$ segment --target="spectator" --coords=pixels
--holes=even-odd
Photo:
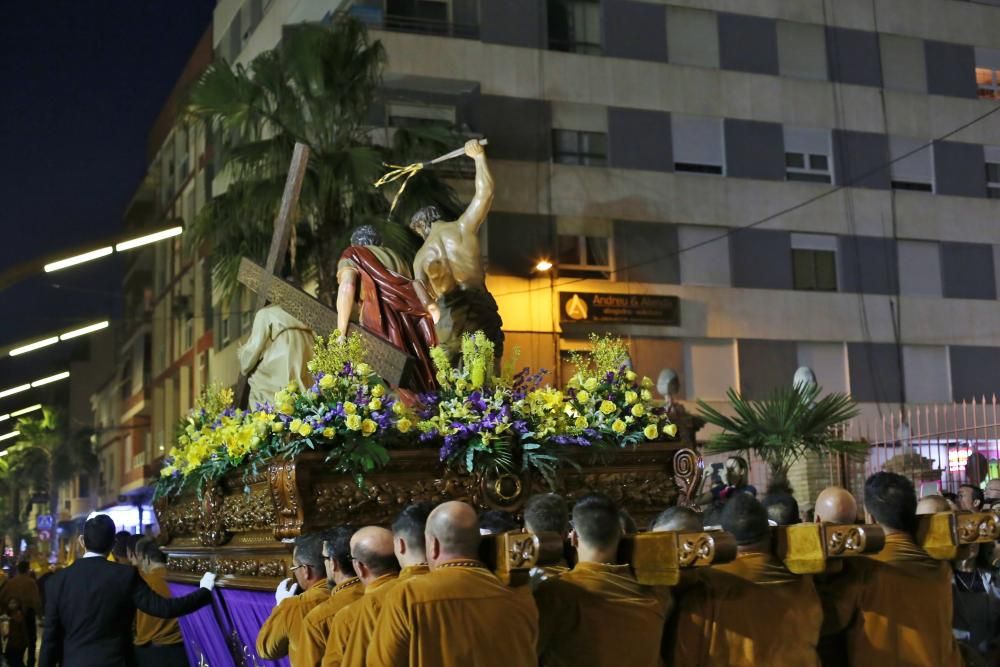
[[[28,644],[27,667],[34,667],[35,661],[35,646],[37,638],[37,620],[42,612],[41,599],[38,585],[31,573],[30,564],[24,560],[17,564],[16,569],[17,573],[0,591],[0,609],[7,609],[11,599],[17,600],[20,609],[24,616],[28,638]]]
[[[111,552],[111,559],[118,563],[125,564],[132,564],[129,557],[129,542],[132,534],[124,530],[116,533],[114,537],[114,541]]]
[[[767,512],[768,519],[778,526],[794,525],[800,523],[801,519],[798,504],[794,497],[790,494],[786,493],[771,493],[763,499],[762,504]]]
[[[29,645],[28,621],[17,599],[12,598],[7,603],[6,612],[8,620],[7,640],[3,655],[8,667],[25,667],[24,657],[25,652]]]
[[[510,513],[496,510],[491,510],[481,514],[479,518],[480,531],[481,535],[494,535],[519,529],[520,527],[518,523]]]
[[[958,500],[959,508],[964,511],[980,511],[983,505],[984,499],[984,494],[982,489],[977,486],[969,484],[964,484],[959,487],[958,496]]]

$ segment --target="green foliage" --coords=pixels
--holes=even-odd
[[[576,370],[577,375],[584,375],[589,367],[593,366],[595,375],[602,376],[611,373],[617,373],[630,359],[628,343],[624,339],[610,335],[601,336],[593,332],[589,338],[591,351],[586,354],[574,351],[569,354],[569,362]]]
[[[703,401],[698,401],[701,416],[708,423],[720,427],[723,432],[714,436],[704,450],[709,453],[741,452],[745,455],[752,453],[765,462],[775,478],[785,479],[789,468],[806,453],[824,454],[841,453],[853,456],[863,456],[867,448],[864,443],[840,439],[836,434],[836,427],[857,415],[858,411],[852,399],[845,394],[835,393],[819,398],[822,389],[814,385],[798,384],[793,387],[779,389],[768,399],[761,401],[747,401],[731,388],[727,395],[735,416],[726,416]]]
[[[342,372],[347,364],[355,367],[364,362],[367,353],[364,341],[359,333],[355,332],[343,337],[337,331],[325,339],[321,336],[317,336],[313,349],[313,355],[308,364],[309,371],[314,374],[321,372],[328,375],[336,375]]]
[[[224,166],[219,172],[229,187],[203,207],[187,237],[194,245],[212,247],[213,277],[225,295],[235,290],[239,261],[244,256],[261,261],[266,254],[295,142],[308,145],[310,157],[299,201],[291,251],[292,271],[299,279],[317,278],[321,298],[331,302],[336,282],[336,263],[354,227],[374,223],[388,245],[406,257],[413,255],[419,239],[403,224],[418,207],[435,204],[449,217],[459,213],[455,193],[432,170],[419,173],[410,183],[393,220],[387,220],[389,205],[385,194],[371,187],[385,170],[383,163],[403,163],[427,159],[463,143],[456,133],[440,130],[396,129],[391,146],[375,145],[368,123],[386,58],[382,44],[370,40],[363,24],[346,16],[329,25],[303,24],[285,27],[280,47],[260,54],[245,67],[220,61],[210,66],[191,92],[187,117],[209,125]]]

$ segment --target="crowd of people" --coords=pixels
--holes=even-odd
[[[205,573],[196,592],[172,599],[167,583],[166,556],[151,539],[116,532],[112,518],[102,514],[87,519],[80,542],[85,554],[52,576],[45,584],[44,622],[39,663],[41,667],[180,667],[189,665],[176,618],[210,603],[215,581],[214,573]]]
[[[724,490],[708,498],[714,505],[705,513],[684,507],[669,507],[651,523],[650,531],[702,531],[706,520],[735,536],[739,553],[733,562],[686,571],[677,587],[640,586],[629,565],[618,560],[620,542],[635,526],[608,496],[592,493],[572,505],[554,493],[531,497],[524,510],[523,527],[531,532],[561,533],[567,544],[565,561],[532,571],[531,587],[506,587],[477,559],[482,534],[518,528],[511,516],[492,512],[479,516],[471,506],[460,502],[408,506],[390,526],[340,527],[298,538],[293,554],[294,576],[277,587],[275,607],[259,633],[255,650],[265,660],[288,656],[293,667],[331,666],[588,665],[921,665],[943,667],[996,660],[993,643],[996,622],[985,641],[977,628],[959,629],[961,603],[952,612],[953,584],[988,597],[993,579],[971,574],[983,570],[967,552],[954,564],[931,558],[916,542],[918,499],[909,479],[884,471],[868,478],[864,492],[865,517],[858,516],[858,503],[847,490],[831,486],[815,499],[814,521],[842,524],[868,520],[885,530],[886,547],[871,556],[833,561],[827,573],[813,576],[793,575],[774,554],[771,527],[803,520],[792,494],[777,492],[757,501],[756,491],[731,474]],[[979,509],[985,500],[980,492],[964,493],[958,499],[968,509]],[[948,511],[946,499],[939,505],[921,511]]]
[[[572,503],[554,493],[532,496],[523,509],[523,523],[504,513],[480,513],[460,501],[409,505],[388,526],[336,527],[296,539],[290,577],[277,586],[274,607],[257,635],[256,652],[264,661],[287,657],[293,667],[372,666],[457,667],[461,666],[746,665],[915,665],[935,667],[997,663],[997,601],[992,549],[967,548],[954,563],[932,559],[916,542],[918,514],[950,510],[949,500],[939,495],[919,499],[910,480],[882,471],[869,477],[864,488],[864,518],[850,492],[834,486],[819,493],[812,512],[817,523],[877,523],[885,533],[885,547],[875,555],[830,561],[826,573],[793,575],[774,553],[773,527],[803,520],[790,493],[774,492],[762,498],[737,475],[730,475],[705,512],[678,506],[665,509],[647,530],[691,532],[718,527],[735,537],[739,552],[731,562],[686,570],[675,587],[639,585],[629,564],[619,559],[621,540],[637,529],[630,517],[607,496],[593,492]],[[187,665],[176,617],[208,603],[215,576],[207,573],[198,592],[170,599],[164,553],[150,539],[118,535],[108,516],[90,518],[81,537],[86,555],[48,581],[40,665]],[[531,532],[560,534],[566,546],[563,561],[532,569],[530,586],[506,586],[479,558],[482,535],[522,528]],[[41,611],[40,592],[24,566],[0,590],[0,603],[10,619],[7,663],[24,665],[29,614]],[[962,509],[977,510],[994,501],[975,486],[963,486],[955,499]]]

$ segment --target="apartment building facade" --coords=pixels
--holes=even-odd
[[[1000,192],[1000,121],[994,111],[1000,92],[1000,12],[987,4],[953,0],[810,1],[742,3],[723,0],[643,1],[438,0],[337,3],[229,1],[216,6],[216,51],[242,63],[278,42],[281,24],[346,11],[367,21],[389,56],[379,114],[387,124],[443,121],[488,136],[498,193],[484,238],[490,277],[510,337],[533,363],[551,368],[595,326],[631,337],[638,366],[648,374],[667,366],[678,370],[686,398],[722,399],[730,385],[755,399],[790,381],[798,365],[811,366],[825,389],[851,392],[864,405],[957,401],[995,391],[1000,355],[996,217]],[[595,311],[593,294],[675,297],[677,309],[650,323],[577,321],[565,311],[574,294]],[[537,272],[540,259],[552,260],[555,272]]]
[[[590,331],[608,331],[629,338],[637,370],[654,376],[665,367],[678,371],[682,399],[722,403],[730,386],[755,399],[790,383],[798,366],[809,366],[825,390],[851,392],[869,417],[891,408],[954,402],[996,392],[1000,370],[1000,233],[994,223],[1000,210],[1000,9],[990,0],[807,0],[802,2],[714,0],[221,0],[216,7],[211,35],[192,59],[191,72],[217,57],[242,64],[279,43],[284,24],[330,19],[343,11],[363,20],[387,49],[388,63],[372,124],[385,128],[442,123],[486,138],[498,193],[482,238],[490,288],[500,305],[510,349],[520,348],[522,364],[552,369],[555,381],[565,381],[569,351],[585,349]],[[224,304],[212,289],[207,260],[177,241],[148,249],[152,276],[142,354],[132,353],[132,373],[142,357],[142,417],[148,416],[148,432],[114,445],[118,494],[149,490],[155,461],[169,449],[176,423],[208,382],[232,384],[237,376],[236,346],[253,321],[245,292]],[[226,186],[216,172],[207,130],[178,123],[175,109],[166,110],[151,138],[151,172],[145,184],[158,220],[191,220],[207,199]],[[471,179],[454,181],[464,197],[471,195]]]

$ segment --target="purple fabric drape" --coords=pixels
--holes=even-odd
[[[220,593],[223,601],[229,613],[237,634],[251,659],[247,658],[247,664],[258,664],[262,666],[289,667],[289,662],[287,658],[276,661],[268,661],[260,659],[257,655],[255,649],[257,637],[261,627],[270,614],[275,605],[273,593],[268,592],[227,589],[221,589]]]
[[[214,592],[212,604],[204,607],[194,613],[183,616],[178,619],[190,665],[199,665],[202,656],[210,667],[236,667],[227,642],[227,630],[220,625],[220,620],[226,617]],[[197,590],[196,586],[171,582],[169,586],[172,594],[176,597],[186,595]]]

